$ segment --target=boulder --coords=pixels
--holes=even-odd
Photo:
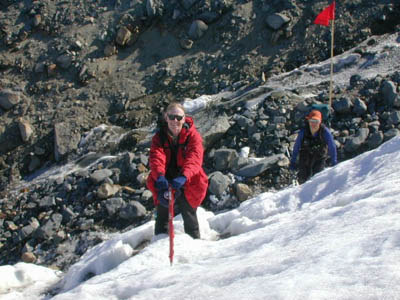
[[[276,13],[276,14],[269,15],[266,20],[266,23],[271,29],[276,30],[280,29],[281,27],[290,22],[290,18],[280,13]]]
[[[280,160],[285,159],[285,155],[281,154],[276,154],[260,160],[255,161],[253,160],[249,160],[249,163],[245,166],[241,168],[234,172],[235,175],[246,177],[253,177],[257,176],[261,174],[274,165]]]
[[[369,133],[369,129],[367,128],[360,128],[356,134],[357,135],[348,138],[344,146],[345,151],[352,153],[359,149],[366,141],[368,137]]]
[[[21,118],[18,121],[18,125],[23,142],[28,142],[33,133],[33,130],[31,124],[27,121]]]
[[[54,125],[54,153],[56,161],[60,161],[64,156],[73,151],[76,150],[81,137],[79,133],[72,129],[70,123],[62,122],[63,123],[58,123]]]
[[[0,108],[1,108],[5,110],[9,110],[12,108],[21,101],[21,93],[6,89],[0,91]]]
[[[118,30],[116,40],[116,42],[118,45],[123,46],[127,45],[130,40],[132,34],[130,30],[127,27],[123,26]]]
[[[191,25],[188,33],[190,38],[195,39],[195,40],[199,39],[204,35],[208,28],[208,25],[201,20],[194,20]]]
[[[238,156],[236,150],[232,149],[220,149],[215,151],[214,155],[214,159],[215,169],[221,171],[225,170],[230,169],[233,164],[233,163]]]
[[[230,178],[219,171],[216,171],[209,175],[209,190],[210,192],[218,197],[221,197],[227,190],[231,182]]]

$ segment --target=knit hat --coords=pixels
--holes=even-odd
[[[306,117],[307,120],[312,119],[322,121],[322,115],[320,111],[316,110],[312,110]]]

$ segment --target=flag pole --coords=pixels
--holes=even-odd
[[[333,78],[333,62],[334,48],[333,50],[334,44],[334,29],[335,11],[335,7],[336,5],[335,0],[333,0],[333,2],[320,13],[319,13],[314,21],[315,24],[323,25],[328,27],[329,26],[329,22],[332,21],[331,24],[331,62],[330,79],[329,100],[329,106],[331,109],[332,105],[332,100]]]
[[[334,17],[331,21],[331,61],[330,76],[330,80],[329,99],[329,106],[331,109],[332,105],[332,98],[333,80],[333,63],[334,49],[333,51],[334,45]]]

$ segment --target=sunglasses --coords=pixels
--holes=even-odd
[[[307,120],[311,123],[312,123],[316,124],[320,122],[319,120],[313,119],[312,119]]]
[[[176,119],[177,121],[181,121],[184,117],[185,116],[178,115],[168,114],[167,117],[168,115],[168,119],[172,121],[172,120]]]

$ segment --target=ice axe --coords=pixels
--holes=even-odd
[[[298,186],[299,184],[298,179],[297,181],[296,174],[294,172],[290,171],[289,170],[291,177],[293,187],[294,186]],[[290,160],[291,158],[290,153],[288,147],[286,147],[286,152],[289,159]]]
[[[170,263],[171,267],[173,263],[174,251],[174,227],[173,223],[174,215],[174,194],[171,186],[169,186],[169,191],[168,189],[169,195],[169,217],[168,222],[169,231],[168,229],[169,235],[169,254]]]

